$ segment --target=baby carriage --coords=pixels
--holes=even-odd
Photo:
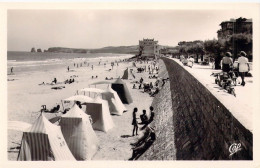
[[[217,84],[224,89],[227,90],[228,93],[234,95],[236,97],[234,86],[236,86],[236,76],[234,72],[232,71],[228,72],[229,73],[225,72],[215,73],[211,74],[215,77],[215,84]]]

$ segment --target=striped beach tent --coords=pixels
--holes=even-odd
[[[86,105],[86,113],[91,116],[93,123],[92,125],[93,129],[102,131],[106,132],[114,127],[114,123],[110,114],[108,103],[108,101],[101,99],[98,95],[94,100],[93,102],[87,102]]]
[[[90,160],[97,151],[98,149],[98,139],[91,125],[89,116],[82,111],[75,103],[72,107],[66,114],[62,115],[60,122],[61,129],[64,137],[68,145],[68,146],[76,160]]]
[[[71,160],[75,160],[75,159],[72,154],[68,147],[66,142],[62,134],[60,127],[53,124],[48,121],[42,113],[31,127],[29,127],[27,131],[23,132],[23,135],[21,143],[21,148],[18,155],[18,159],[16,160],[23,161],[46,161]]]

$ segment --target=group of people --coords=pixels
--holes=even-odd
[[[70,84],[74,82],[75,82],[74,78],[69,78],[71,79],[66,79],[64,82],[64,84]]]
[[[149,119],[146,113],[146,110],[143,110],[143,114],[140,115],[140,119],[141,121],[139,124],[137,120],[138,119],[136,115],[137,115],[136,113],[138,112],[138,108],[135,107],[133,111],[133,118],[132,122],[133,128],[133,132],[132,136],[138,135],[138,124],[145,125],[142,127],[146,127],[149,124],[154,120],[154,111],[153,111],[154,109],[151,105],[150,108],[150,117]]]
[[[158,79],[153,85],[153,82],[147,83],[149,82],[144,82],[144,79],[141,77],[139,81],[137,81],[134,83],[132,88],[135,89],[136,89],[136,84],[139,84],[138,89],[143,89],[144,91],[144,93],[148,93],[149,95],[153,97],[155,95],[158,93],[159,93],[159,83]]]
[[[231,57],[232,57],[232,54],[230,52],[226,52],[225,56],[222,58],[221,63],[222,67],[222,71],[228,73],[234,69],[237,69],[240,75],[242,80],[241,85],[244,86],[246,85],[244,78],[245,78],[245,74],[250,71],[249,60],[248,62],[247,54],[243,51],[242,50],[239,54],[239,57],[237,61],[237,65],[235,66]]]
[[[194,59],[193,56],[188,56],[190,57],[186,58],[182,55],[180,57],[180,61],[184,64],[182,65],[189,66],[191,68],[192,68],[194,63]]]
[[[133,137],[135,132],[136,134],[137,136],[138,134],[138,124],[142,124],[141,130],[143,131],[143,136],[138,139],[137,142],[133,143],[131,143],[133,152],[132,153],[132,157],[128,160],[134,160],[140,157],[153,143],[156,139],[156,137],[155,130],[149,125],[154,119],[154,114],[153,110],[154,110],[152,106],[150,106],[150,117],[149,119],[146,113],[146,110],[143,110],[143,114],[141,116],[140,114],[141,123],[138,123],[137,120],[136,114],[138,110],[137,108],[134,108],[133,114],[133,118],[132,125],[134,126],[133,133]]]

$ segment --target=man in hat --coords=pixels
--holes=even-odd
[[[250,67],[248,61],[247,54],[243,51],[241,51],[239,55],[241,56],[238,58],[238,64],[239,72],[241,76],[242,81],[241,85],[244,86],[245,86],[245,80],[244,82],[245,73],[249,71],[250,69]]]
[[[231,69],[232,64],[233,66],[233,62],[231,58],[232,54],[230,52],[226,52],[225,56],[222,58],[222,68],[223,72],[229,72]]]

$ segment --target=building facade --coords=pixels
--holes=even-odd
[[[158,41],[156,41],[153,39],[142,39],[144,40],[139,40],[139,50],[140,56],[144,57],[148,57],[155,58],[159,57],[160,53],[160,47],[158,43]]]
[[[239,18],[237,19],[230,19],[230,21],[225,21],[220,24],[221,28],[221,29],[217,31],[218,37],[218,39],[223,39],[227,38],[233,34],[243,33],[252,34],[252,19]]]

